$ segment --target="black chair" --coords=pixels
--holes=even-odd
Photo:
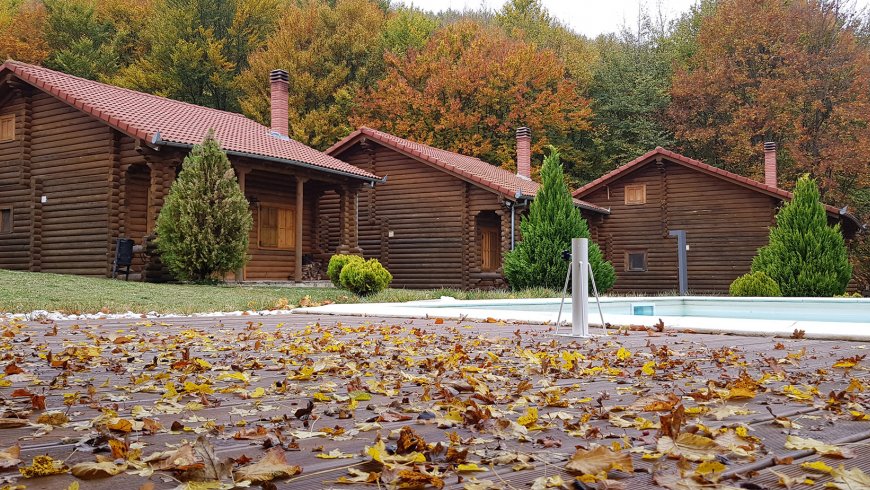
[[[116,253],[113,266],[112,278],[116,278],[119,272],[123,267],[125,275],[125,280],[129,280],[130,267],[132,263],[134,242],[132,239],[124,238],[117,238]]]

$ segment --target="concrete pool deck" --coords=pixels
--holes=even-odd
[[[652,316],[604,313],[604,322],[612,327],[635,326],[653,327],[661,320],[669,330],[703,333],[723,333],[739,335],[789,337],[797,330],[804,331],[805,338],[839,340],[870,341],[870,299],[840,298],[813,298],[813,302],[820,302],[821,306],[832,311],[845,304],[866,306],[867,314],[865,321],[835,321],[755,319],[689,316],[650,315]],[[516,322],[535,324],[556,324],[558,314],[551,311],[533,311],[535,306],[559,304],[559,298],[515,299],[476,301],[461,301],[448,296],[437,300],[414,301],[405,303],[347,304],[334,304],[325,306],[293,309],[292,313],[358,316],[362,317],[429,318],[462,319],[466,320]],[[602,297],[601,301],[604,305],[629,302],[650,303],[678,300],[705,300],[711,297],[687,296],[683,297]],[[589,316],[592,334],[601,333],[601,321],[597,307],[593,301],[590,305]],[[563,334],[570,331],[571,310],[569,300],[562,311],[561,321]],[[777,302],[792,304],[797,308],[806,302],[806,298],[776,298]],[[723,298],[715,299],[739,304],[743,302],[750,303],[746,298]],[[523,305],[529,305],[530,310],[515,309]],[[757,303],[766,299],[752,298]]]

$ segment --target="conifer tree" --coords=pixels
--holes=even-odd
[[[569,264],[562,259],[561,252],[570,248],[572,238],[582,237],[589,238],[588,224],[575,206],[564,178],[563,170],[558,151],[550,146],[550,154],[545,158],[541,171],[542,183],[534,200],[531,204],[528,216],[523,217],[520,226],[522,240],[513,251],[507,253],[504,260],[504,274],[513,289],[536,287],[559,289],[563,287]],[[614,267],[604,259],[598,245],[589,241],[589,260],[592,265],[595,281],[600,293],[612,287],[616,279]]]
[[[171,188],[157,220],[157,243],[161,258],[176,278],[185,281],[209,281],[241,267],[245,264],[252,219],[249,204],[239,186],[228,158],[211,129],[202,144],[195,146],[183,162],[181,171]]]
[[[831,296],[844,293],[851,277],[852,269],[839,224],[832,227],[827,225],[827,217],[816,182],[805,174],[798,180],[792,200],[784,205],[776,217],[776,224],[771,230],[768,244],[760,249],[752,264],[752,272],[764,272],[778,284],[784,296],[801,297]]]

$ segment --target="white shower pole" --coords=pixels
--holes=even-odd
[[[588,283],[589,279],[588,250],[588,239],[584,238],[573,238],[571,245],[572,249],[571,262],[572,290],[572,335],[582,337],[589,337],[588,300]]]

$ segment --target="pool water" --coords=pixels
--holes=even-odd
[[[741,298],[719,297],[679,297],[661,298],[651,297],[647,298],[603,298],[601,305],[604,315],[660,316],[667,317],[698,317],[773,320],[862,323],[870,323],[870,298]],[[459,304],[453,304],[449,301],[430,304],[426,308],[446,308],[466,310],[496,310],[548,313],[556,314],[559,309],[559,300],[548,299],[535,301],[464,301]],[[569,318],[571,314],[571,298],[565,300],[562,317]],[[589,304],[590,317],[598,314],[597,303],[593,299]]]

